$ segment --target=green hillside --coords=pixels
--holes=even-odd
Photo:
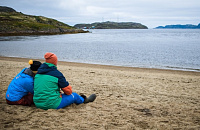
[[[0,6],[0,36],[11,35],[40,35],[49,34],[47,35],[54,34],[58,34],[77,33],[83,33],[88,31],[84,31],[81,29],[77,29],[66,24],[58,21],[54,19],[48,18],[41,16],[39,16],[27,15],[20,12],[18,12],[11,8],[3,6]]]
[[[83,28],[92,29],[148,29],[148,27],[144,25],[140,24],[142,23],[128,22],[112,22],[108,21],[106,22],[98,22],[90,24],[76,24],[74,27],[81,29]]]

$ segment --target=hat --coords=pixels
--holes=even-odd
[[[47,63],[51,63],[55,65],[57,65],[57,56],[53,53],[47,52],[44,56],[45,60]]]
[[[32,71],[37,71],[41,64],[41,63],[42,62],[38,61],[29,60],[30,68]]]

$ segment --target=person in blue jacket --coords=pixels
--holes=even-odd
[[[34,85],[34,77],[37,72],[38,68],[40,67],[41,63],[42,62],[38,61],[29,60],[30,67],[26,68],[25,68],[18,74],[17,75],[11,82],[8,87],[6,94],[6,102],[10,105],[17,105],[32,106],[30,105],[34,104],[33,102],[33,97],[34,89],[33,91]]]

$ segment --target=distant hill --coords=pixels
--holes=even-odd
[[[39,16],[27,15],[20,12],[18,12],[11,8],[10,7],[0,6],[0,36],[11,35],[35,35],[58,34],[75,33],[79,33],[88,32],[81,29],[77,29],[66,24],[58,21],[54,19],[48,18],[41,16]]]
[[[173,25],[159,26],[154,29],[200,29],[200,23],[197,25],[188,24],[184,25]]]
[[[148,29],[148,27],[139,23],[131,22],[112,22],[109,21],[105,22],[99,22],[88,24],[77,24],[73,27],[80,29],[84,29],[82,28],[89,29]]]

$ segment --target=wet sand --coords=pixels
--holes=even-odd
[[[91,130],[96,129],[100,130],[121,129],[125,129],[130,130],[134,129],[138,130],[149,129],[200,129],[200,72],[192,72],[168,70],[125,67],[120,67],[88,64],[64,62],[58,62],[58,68],[64,75],[72,87],[74,92],[81,94],[89,95],[93,93],[97,93],[97,98],[93,103],[77,105],[74,104],[63,109],[56,110],[52,109],[46,110],[39,109],[32,105],[31,107],[25,106],[7,105],[5,101],[5,94],[10,81],[25,67],[29,67],[28,63],[29,59],[23,58],[16,58],[0,57],[0,85],[1,89],[0,96],[0,129],[71,129]],[[44,62],[44,59],[39,61]]]

